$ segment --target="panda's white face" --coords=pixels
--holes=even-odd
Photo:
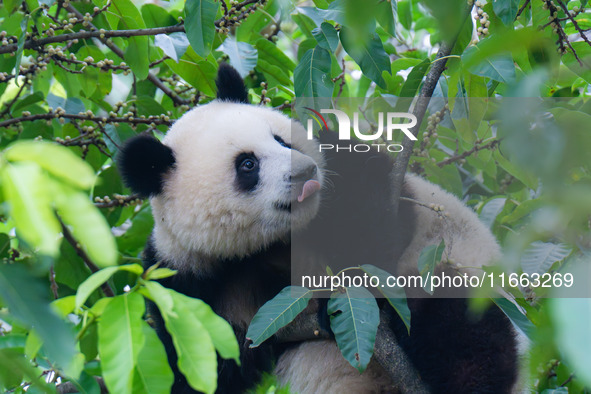
[[[305,129],[280,113],[266,108],[249,105],[223,102],[213,102],[189,111],[170,128],[163,142],[173,150],[176,161],[175,166],[164,178],[163,191],[151,199],[155,225],[155,240],[158,253],[181,269],[198,268],[202,272],[208,258],[243,256],[254,252],[278,240],[288,240],[290,230],[303,228],[317,213],[320,201],[320,190],[324,179],[323,170],[324,164],[316,142],[307,140]],[[198,260],[201,266],[192,267]]]

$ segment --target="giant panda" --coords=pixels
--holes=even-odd
[[[333,340],[318,340],[286,345],[270,340],[252,350],[245,336],[250,321],[261,306],[290,284],[290,267],[327,257],[306,234],[311,229],[320,230],[336,258],[346,260],[361,253],[369,261],[401,275],[416,272],[418,256],[424,247],[445,240],[447,257],[460,266],[479,267],[501,256],[493,235],[480,223],[476,215],[451,194],[416,176],[407,173],[398,212],[393,212],[390,175],[393,160],[383,153],[320,154],[318,144],[336,138],[331,132],[323,131],[319,140],[308,140],[304,128],[276,110],[249,104],[243,80],[231,66],[222,64],[217,76],[218,99],[190,110],[173,124],[162,141],[145,134],[132,138],[122,149],[117,160],[125,183],[135,192],[150,199],[155,225],[143,256],[147,267],[156,263],[178,271],[176,275],[161,281],[163,285],[206,302],[233,326],[241,348],[241,366],[230,360],[219,360],[218,393],[241,393],[256,386],[263,372],[271,372],[294,393],[385,393],[400,390],[373,361],[363,375],[346,362]],[[476,317],[468,311],[465,299],[434,298],[408,299],[412,317],[410,336],[399,319],[394,318],[392,328],[400,344],[427,386],[434,393],[506,393],[515,390],[518,370],[515,332],[506,316],[495,306]],[[175,377],[172,393],[194,393],[176,366],[176,353],[156,307],[151,309],[159,335],[164,343]],[[309,256],[291,262],[290,243],[294,236],[310,242]],[[381,236],[359,240],[363,233],[380,225]],[[445,206],[446,218],[426,207],[431,203]],[[337,225],[352,227],[335,229],[334,217],[356,217]]]

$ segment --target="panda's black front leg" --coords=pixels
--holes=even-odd
[[[251,342],[246,340],[245,335],[247,331],[235,327],[235,332],[240,348],[240,360],[241,364],[239,367],[234,360],[224,360],[218,357],[218,387],[216,393],[221,394],[234,394],[243,393],[247,390],[255,387],[260,381],[261,377],[264,372],[271,372],[275,358],[273,338],[255,348],[248,348]]]
[[[482,315],[478,316],[469,312],[466,299],[423,298],[425,299],[409,299],[408,304],[411,311],[411,335],[398,335],[401,345],[412,361],[421,376],[435,393],[509,393],[514,385],[517,377],[517,358],[516,341],[511,323],[501,310],[494,305],[487,309]]]

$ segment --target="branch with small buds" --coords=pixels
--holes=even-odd
[[[113,194],[112,198],[108,196],[100,197],[94,197],[95,207],[102,208],[127,207],[128,206],[141,204],[143,200],[136,194],[127,196],[125,195]]]
[[[412,198],[401,196],[399,200],[404,201],[410,202],[414,204],[428,209],[431,210],[436,213],[439,217],[440,218],[445,218],[449,217],[449,213],[445,211],[445,206],[440,204],[430,203],[425,203]]]
[[[271,99],[267,97],[266,96],[268,92],[267,89],[267,83],[262,81],[260,85],[262,89],[261,91],[261,95],[260,98],[259,105],[267,104],[271,102]]]
[[[581,29],[577,22],[575,18],[578,14],[584,11],[584,8],[574,7],[573,11],[569,11],[565,3],[561,0],[557,0],[559,4],[565,13],[566,14],[566,18],[570,20],[575,28],[579,33],[585,42],[591,46],[591,42],[590,41],[585,34],[583,29]]]
[[[425,132],[423,132],[422,139],[419,147],[413,149],[413,155],[420,157],[428,157],[429,155],[428,149],[438,137],[437,130],[439,124],[443,119],[447,111],[449,111],[449,106],[447,102],[441,109],[428,117],[428,124]],[[414,161],[410,166],[411,173],[412,172],[419,175],[424,173],[424,169],[419,161]]]
[[[527,7],[527,6],[531,4],[531,0],[526,0],[519,10],[518,11],[516,15],[516,19],[519,19],[521,15]]]
[[[240,25],[247,17],[256,12],[257,8],[263,8],[268,0],[246,0],[241,2],[230,0],[230,8],[225,4],[225,0],[221,0],[224,15],[219,19],[215,21],[216,31],[223,34],[226,34],[230,32],[230,28]]]
[[[339,80],[340,80],[339,89],[339,90],[336,97],[336,101],[338,101],[342,94],[344,87],[346,83],[345,76],[346,75],[345,60],[343,56],[342,61],[342,68],[341,66],[342,72],[336,77],[331,79],[333,83]]]
[[[474,3],[476,13],[475,18],[479,22],[480,26],[477,27],[477,35],[482,38],[486,37],[489,33],[490,20],[488,20],[489,16],[487,12],[483,10],[484,3],[479,0]]]
[[[458,161],[463,162],[463,160],[473,154],[479,151],[487,149],[493,150],[496,149],[501,140],[492,140],[487,143],[483,145],[477,145],[482,143],[482,139],[477,139],[476,144],[473,148],[458,155],[453,156],[436,163],[440,168],[444,166]]]
[[[561,24],[558,15],[558,9],[552,0],[543,0],[543,8],[549,11],[549,23],[543,26],[540,26],[540,29],[544,29],[545,27],[549,26],[553,29],[554,33],[558,35],[558,40],[555,42],[558,46],[557,52],[561,55],[567,54],[567,46],[573,54],[578,63],[583,67],[583,63],[575,50],[572,46]],[[585,36],[579,28],[580,35],[588,42]],[[564,6],[566,14],[571,15],[567,8]],[[572,19],[574,22],[574,17]],[[576,24],[575,20],[574,24]]]
[[[23,111],[21,117],[9,119],[0,122],[0,128],[27,121],[42,120],[47,120],[58,119],[61,123],[67,119],[72,119],[84,121],[88,120],[96,123],[100,125],[111,123],[117,126],[118,123],[126,123],[134,125],[145,124],[152,126],[161,125],[171,126],[173,122],[168,115],[153,116],[145,117],[134,117],[133,114],[129,115],[129,113],[124,116],[113,116],[112,112],[109,117],[104,116],[100,117],[93,114],[90,110],[85,113],[71,114],[66,113],[60,106],[55,111],[51,110],[43,114],[32,114],[27,111]]]

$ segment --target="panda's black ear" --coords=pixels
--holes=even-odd
[[[148,135],[139,135],[127,141],[119,153],[117,160],[118,166],[124,182],[134,192],[145,198],[154,195],[158,194],[162,191],[163,179],[164,174],[174,166],[175,162],[175,158],[172,149],[162,143],[157,139]]]
[[[248,94],[243,80],[237,71],[231,66],[225,63],[221,63],[219,67],[216,81],[217,91],[217,99],[240,103],[248,103]]]

